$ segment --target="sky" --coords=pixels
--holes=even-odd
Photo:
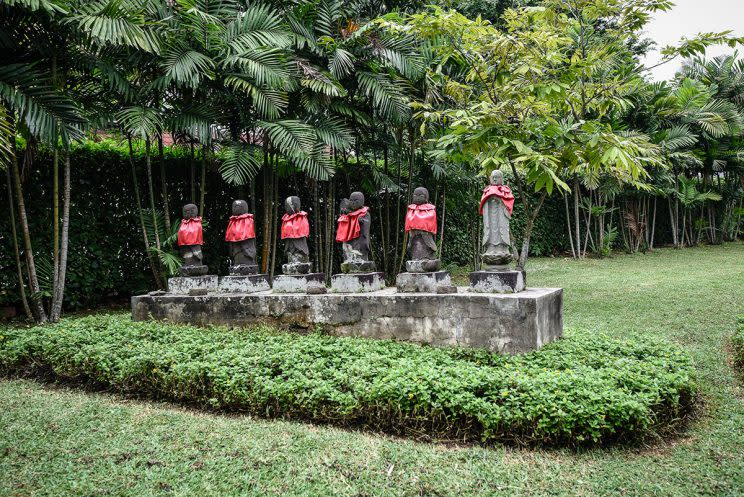
[[[689,38],[701,32],[718,32],[732,29],[733,35],[744,36],[744,0],[675,0],[675,6],[669,11],[656,14],[655,18],[646,27],[646,35],[657,42],[657,49],[649,54],[644,62],[647,67],[656,64],[661,59],[658,49],[668,45],[675,45],[683,36]],[[682,59],[675,60],[653,70],[650,77],[655,80],[665,80],[673,78],[675,73],[681,65]],[[727,47],[711,47],[706,52],[706,57],[712,57],[726,53],[730,53],[734,50]],[[744,56],[744,47],[740,47],[737,51]]]

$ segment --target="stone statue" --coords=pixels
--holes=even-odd
[[[248,213],[248,203],[244,200],[235,200],[232,204],[232,215],[229,220],[226,232],[225,239],[229,244],[230,254],[232,259],[232,263],[229,271],[231,275],[239,275],[256,274],[258,270],[256,262],[256,239],[253,213]]]
[[[340,267],[344,273],[351,273],[375,271],[375,263],[369,259],[371,215],[368,207],[364,205],[365,201],[363,193],[354,191],[349,198],[341,201],[341,213],[338,220],[336,241],[342,243],[344,259]]]
[[[203,260],[202,247],[203,243],[202,226],[202,218],[198,216],[198,209],[196,205],[192,204],[187,204],[183,207],[182,214],[182,219],[178,234],[178,240],[179,252],[184,261],[180,269],[181,276],[196,276],[205,275],[208,270],[207,266],[203,265]]]
[[[299,197],[295,196],[290,196],[285,201],[285,213],[282,218],[281,233],[281,238],[284,242],[285,254],[288,262],[282,266],[284,274],[308,274],[312,265],[309,260],[309,250],[307,240],[310,234],[308,217],[306,212],[301,210],[301,205]]]
[[[510,223],[514,202],[514,197],[510,188],[503,184],[503,175],[501,171],[495,169],[490,176],[490,184],[484,190],[480,203],[479,212],[483,215],[482,261],[485,269],[495,271],[506,270],[513,258],[510,234]]]
[[[437,222],[435,206],[429,203],[429,194],[427,188],[419,187],[413,191],[413,204],[408,206],[405,225],[405,231],[409,234],[408,245],[411,259],[405,263],[408,272],[431,272],[439,270],[441,263],[436,257],[437,247],[434,236],[437,232]]]

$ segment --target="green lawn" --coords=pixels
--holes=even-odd
[[[682,436],[641,448],[594,449],[582,451],[504,447],[465,447],[420,443],[368,433],[351,432],[324,426],[202,413],[167,404],[136,401],[103,394],[40,385],[31,381],[0,379],[0,495],[459,495],[744,495],[744,393],[731,368],[728,339],[736,327],[736,315],[744,313],[744,243],[676,251],[664,249],[651,254],[579,262],[555,259],[531,260],[528,279],[530,285],[565,287],[565,325],[623,333],[634,331],[664,337],[689,349],[696,362],[705,402],[703,411]]]

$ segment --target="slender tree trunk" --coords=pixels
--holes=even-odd
[[[655,240],[655,230],[657,210],[657,203],[658,197],[654,196],[653,210],[652,219],[650,239],[650,244],[649,248],[653,251]]]
[[[131,136],[128,136],[129,158],[132,174],[133,183],[136,205],[144,241],[145,252],[158,289],[164,288],[160,274],[154,261],[150,249],[149,238],[145,223],[145,217],[142,207],[141,198],[135,163],[133,157],[133,149]]]
[[[574,258],[576,258],[576,253],[573,240],[572,226],[569,207],[568,196],[564,191],[563,196],[565,209],[567,228],[572,256]]]
[[[210,150],[209,149],[209,145],[205,144],[203,147],[202,161],[201,168],[200,190],[199,207],[199,216],[202,217],[204,216],[205,206],[206,184],[206,171],[208,158]]]
[[[580,212],[579,208],[580,184],[577,176],[574,180],[574,217],[575,223],[574,227],[575,231],[575,238],[577,246],[577,258],[581,259],[581,247],[580,224]]]
[[[588,209],[585,217],[586,219],[586,228],[585,239],[582,253],[581,258],[585,258],[586,256],[591,229],[591,218],[593,203],[592,191],[589,189],[589,209]]]
[[[159,230],[159,226],[157,219],[155,205],[154,186],[153,182],[150,152],[150,142],[149,138],[145,138],[145,151],[147,179],[148,184],[149,202],[153,225],[155,245],[159,251],[161,248]]]
[[[278,248],[278,241],[279,235],[278,231],[279,203],[278,187],[279,179],[279,155],[275,154],[275,174],[273,175],[272,190],[273,207],[272,214],[273,212],[271,226],[272,239],[271,260],[269,274],[270,281],[273,281],[273,278],[276,265],[276,259]]]
[[[262,273],[267,273],[268,269],[271,243],[271,190],[269,187],[271,184],[270,161],[268,151],[268,146],[264,140],[264,166],[262,178],[263,200],[263,244],[261,254],[261,263]]]
[[[6,171],[8,202],[11,230],[18,280],[19,295],[26,315],[28,319],[33,319],[33,315],[29,306],[28,300],[26,295],[25,286],[23,275],[23,270],[21,262],[19,245],[16,224],[14,202],[12,188],[11,169],[7,167]],[[14,136],[10,138],[15,140]]]
[[[59,258],[60,243],[59,230],[59,153],[57,143],[54,144],[53,161],[53,242],[53,289],[56,289],[58,280],[60,263]]]
[[[194,145],[193,140],[190,144],[190,195],[191,203],[196,204],[197,200],[196,195],[196,173],[195,156]]]
[[[446,182],[443,187],[442,200],[442,215],[440,237],[440,241],[438,249],[438,258],[441,259],[443,250],[444,242],[445,225],[446,213]]]
[[[21,183],[15,146],[15,133],[12,134],[11,147],[12,159],[11,163],[15,194],[18,209],[19,219],[26,257],[26,262],[29,279],[29,286],[31,293],[31,306],[35,320],[42,323],[47,322],[48,318],[41,299],[39,295],[40,289],[36,269],[30,233]]]
[[[62,228],[60,243],[59,264],[59,274],[58,279],[54,288],[51,315],[51,322],[58,322],[61,315],[64,294],[69,243],[70,204],[71,198],[71,180],[70,153],[66,150],[64,162],[63,197]]]
[[[169,198],[167,184],[164,155],[162,134],[158,134],[158,154],[160,170],[161,188],[163,207],[166,236],[171,233],[171,222],[169,210]]]
[[[546,197],[546,193],[544,190],[540,196],[538,203],[534,209],[529,215],[528,221],[526,225],[520,255],[517,264],[517,270],[524,270],[528,258],[531,235],[535,221],[539,212],[540,211]]]

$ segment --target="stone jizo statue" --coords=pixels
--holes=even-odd
[[[348,199],[343,199],[341,203],[341,213],[338,219],[336,241],[342,243],[344,258],[341,267],[343,272],[367,272],[375,270],[375,263],[369,259],[371,217],[368,207],[364,205],[365,201],[364,196],[361,192],[353,192]]]
[[[281,233],[281,238],[284,242],[285,254],[288,262],[282,266],[284,274],[307,274],[311,268],[311,264],[309,258],[309,249],[307,241],[310,233],[308,216],[306,212],[301,210],[301,205],[299,197],[295,196],[290,196],[285,201],[285,213],[282,218]]]
[[[178,240],[179,252],[184,261],[180,269],[181,276],[196,276],[206,274],[208,269],[203,263],[203,255],[202,251],[203,237],[202,218],[198,216],[198,207],[193,204],[186,204],[182,210],[182,219],[178,234]]]
[[[405,230],[408,234],[408,248],[410,252],[410,260],[406,262],[406,268],[408,272],[430,272],[437,271],[441,265],[440,260],[436,258],[437,247],[434,237],[437,232],[437,219],[435,206],[429,203],[429,194],[427,188],[419,187],[414,190],[412,199],[413,203],[408,206],[405,225]]]
[[[254,215],[248,212],[248,203],[244,200],[235,200],[232,204],[232,214],[229,220],[226,232],[225,239],[228,243],[232,260],[230,271],[230,275],[256,274],[258,269],[256,262],[256,240],[254,220]]]
[[[484,189],[480,204],[479,211],[483,217],[482,262],[485,270],[507,270],[509,263],[513,260],[510,233],[510,223],[514,202],[514,197],[510,188],[503,184],[503,175],[501,171],[495,169],[490,176],[490,184]]]

